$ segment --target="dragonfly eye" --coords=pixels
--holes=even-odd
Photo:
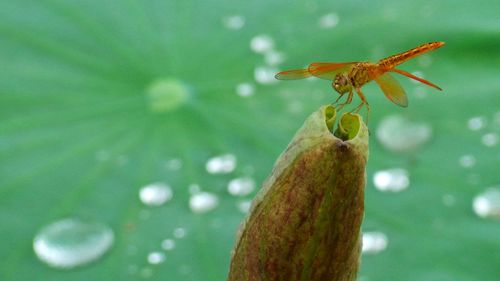
[[[342,74],[337,74],[335,78],[333,83],[333,87],[339,94],[343,94],[350,91],[350,85],[348,80],[346,76]]]

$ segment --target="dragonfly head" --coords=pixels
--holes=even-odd
[[[341,73],[336,75],[332,85],[336,92],[337,91],[341,95],[348,92],[352,90],[352,86],[346,74]]]

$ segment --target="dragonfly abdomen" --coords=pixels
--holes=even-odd
[[[388,70],[393,68],[402,63],[414,57],[427,52],[438,48],[444,45],[444,42],[433,42],[431,43],[427,43],[414,48],[404,52],[388,57],[379,61],[378,65]]]

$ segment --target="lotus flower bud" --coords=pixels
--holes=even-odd
[[[359,264],[361,244],[360,229],[364,213],[365,166],[368,158],[368,130],[359,115],[346,113],[340,119],[338,127],[334,134],[333,128],[336,120],[336,109],[332,106],[323,106],[308,118],[276,162],[271,174],[254,200],[250,213],[240,229],[232,257],[228,281],[275,281],[279,280],[288,281],[302,280],[315,281],[355,281]]]

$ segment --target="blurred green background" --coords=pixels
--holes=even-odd
[[[327,81],[317,79],[288,82],[274,81],[272,75],[278,70],[300,68],[314,61],[377,60],[427,42],[445,41],[447,46],[403,64],[400,68],[421,75],[445,89],[442,93],[399,76],[411,103],[405,110],[389,102],[374,84],[363,87],[372,109],[370,119],[371,139],[367,178],[364,231],[384,233],[386,246],[363,254],[360,281],[405,280],[445,281],[498,280],[500,273],[500,221],[476,215],[472,206],[475,196],[500,183],[500,29],[500,1],[177,1],[116,1],[0,0],[0,276],[0,280],[225,280],[236,229],[245,215],[245,208],[271,170],[273,163],[309,113],[337,98]],[[67,217],[105,224],[114,232],[114,243],[106,254],[89,264],[71,269],[57,269],[39,260],[33,249],[33,239],[42,228]],[[170,187],[174,197],[160,206],[149,206],[140,201],[139,188],[157,182]],[[244,190],[228,192],[229,181],[240,177],[247,180]],[[382,191],[396,175],[386,169],[398,169],[394,192]],[[212,158],[227,154],[226,162]],[[171,247],[162,245],[167,238]]]

